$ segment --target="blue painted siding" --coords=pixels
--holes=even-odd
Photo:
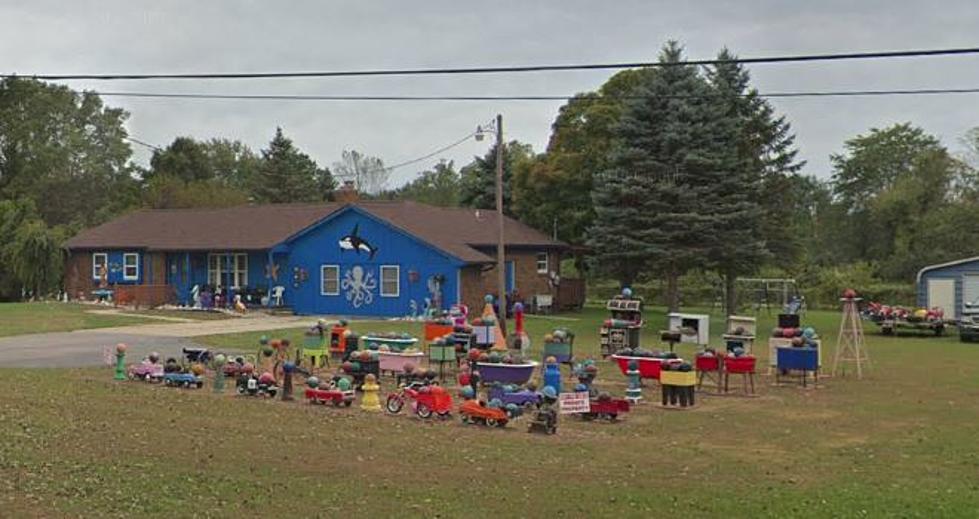
[[[123,285],[142,284],[144,277],[144,254],[138,250],[105,250],[101,251],[92,251],[94,266],[94,254],[106,253],[108,264],[107,280],[109,284],[118,284]],[[123,264],[124,254],[137,254],[137,262],[138,270],[136,279],[124,279]],[[98,282],[98,278],[97,273],[91,273],[93,281]]]
[[[280,274],[280,284],[286,287],[285,302],[300,314],[360,315],[371,316],[402,316],[411,314],[413,310],[421,312],[427,298],[432,296],[429,290],[430,280],[439,276],[444,279],[441,285],[442,309],[457,302],[460,261],[401,231],[355,207],[350,207],[330,217],[290,240],[288,244],[289,251]],[[339,295],[321,295],[321,265],[339,265]],[[381,297],[381,265],[398,266],[398,295],[394,297]],[[366,251],[359,252],[340,249],[339,241],[352,232],[356,224],[359,236],[377,250],[372,258]],[[358,281],[367,285],[358,291],[349,283]]]
[[[963,314],[963,277],[966,275],[979,275],[979,261],[974,261],[930,270],[923,273],[917,287],[917,302],[919,306],[924,307],[928,306],[927,295],[928,279],[951,279],[955,280],[955,318],[961,318]]]

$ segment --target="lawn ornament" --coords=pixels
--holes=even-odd
[[[514,334],[507,337],[510,342],[510,349],[516,350],[520,351],[521,355],[527,355],[531,346],[531,341],[529,336],[524,329],[524,303],[518,302],[513,305],[513,309],[515,328]]]
[[[505,427],[510,418],[502,405],[493,405],[492,401],[489,406],[475,399],[471,399],[463,402],[460,406],[459,410],[463,424],[482,424],[491,427]]]
[[[854,289],[850,288],[848,288],[843,291],[842,297],[845,299],[853,299],[857,297],[857,293]]]
[[[597,394],[597,390],[593,386],[594,381],[597,376],[598,368],[592,359],[587,359],[576,365],[573,371],[574,375],[578,380],[580,385],[584,386],[584,390],[588,392],[590,397],[594,398]]]
[[[379,396],[380,387],[377,382],[377,378],[372,374],[366,374],[364,383],[361,388],[363,392],[361,403],[361,409],[366,411],[377,412],[381,411]]]
[[[158,362],[160,356],[156,355],[156,361],[152,360],[152,354],[146,359],[139,364],[130,366],[127,375],[130,380],[141,380],[147,382],[161,382],[165,373],[164,366]]]
[[[125,355],[127,347],[123,342],[116,345],[116,365],[114,379],[117,380],[127,380],[127,375],[125,367]]]
[[[643,302],[641,298],[634,298],[631,288],[624,288],[620,294],[607,301],[606,307],[610,314],[610,318],[605,320],[600,330],[600,348],[603,358],[612,355],[624,348],[634,349],[640,347],[640,332],[643,325],[642,312]]]
[[[548,357],[545,362],[544,372],[543,376],[544,386],[553,388],[557,393],[561,393],[561,374],[559,366],[555,358],[553,357]]]
[[[548,434],[555,434],[557,429],[558,414],[556,405],[558,394],[553,387],[547,386],[542,391],[542,402],[540,406],[536,411],[531,421],[528,426],[528,432],[538,432]]]
[[[306,378],[308,387],[303,394],[310,404],[325,404],[330,401],[336,407],[344,406],[350,407],[355,397],[355,393],[351,388],[350,380],[345,377],[337,376],[329,383],[321,382],[315,377]]]
[[[224,388],[225,376],[224,367],[227,362],[227,357],[223,354],[220,353],[215,356],[213,361],[215,372],[215,378],[213,386],[213,392],[219,394],[224,392]]]
[[[596,397],[590,400],[590,408],[589,412],[579,415],[585,420],[604,419],[615,422],[619,415],[630,411],[630,401],[623,399],[614,399],[607,393],[603,392]]]
[[[449,418],[452,408],[452,398],[448,391],[438,385],[429,386],[417,381],[407,385],[403,386],[396,392],[389,394],[386,401],[386,409],[390,414],[399,414],[406,402],[410,402],[413,410],[419,418],[428,419],[434,414],[441,418]]]
[[[512,404],[519,407],[529,409],[538,407],[542,398],[539,393],[531,389],[524,389],[514,385],[508,384],[507,385],[496,383],[489,390],[488,397],[492,400],[499,400],[505,406]]]
[[[163,381],[164,385],[170,387],[197,388],[199,389],[203,387],[203,379],[199,376],[192,374],[194,373],[174,372],[164,373]]]
[[[244,396],[258,396],[275,397],[278,392],[278,388],[275,383],[275,377],[269,372],[264,372],[260,376],[256,377],[251,369],[243,369],[237,380],[236,389],[237,394]]]
[[[281,395],[281,399],[284,401],[290,401],[294,400],[293,393],[293,374],[296,369],[296,365],[292,362],[287,361],[283,363],[283,385]]]
[[[697,376],[689,363],[682,363],[671,365],[665,365],[661,374],[662,400],[662,405],[675,407],[686,408],[695,405],[695,389],[697,381]]]
[[[626,374],[628,381],[628,387],[626,390],[626,399],[633,404],[638,404],[642,397],[641,379],[638,361],[634,359],[628,361],[628,368]]]

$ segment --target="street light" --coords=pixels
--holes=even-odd
[[[507,308],[505,260],[505,241],[503,203],[503,148],[502,115],[497,115],[495,120],[488,124],[485,128],[481,125],[477,126],[475,133],[475,139],[481,142],[485,134],[492,132],[496,134],[496,209],[498,224],[497,259],[496,265],[498,281],[499,320],[502,333],[506,337],[506,312]]]

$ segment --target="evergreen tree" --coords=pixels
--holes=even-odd
[[[714,192],[707,202],[711,205],[704,209],[714,211],[717,226],[711,236],[712,247],[709,256],[713,267],[724,277],[725,309],[730,314],[736,311],[736,280],[738,275],[752,272],[769,257],[769,252],[794,256],[796,248],[790,240],[796,231],[791,224],[792,208],[782,196],[775,195],[778,186],[789,186],[787,175],[802,166],[795,161],[794,136],[784,118],[776,118],[772,107],[749,86],[749,73],[737,62],[735,57],[725,49],[718,56],[719,63],[707,72],[713,92],[716,150],[723,163],[723,173],[713,184]]]
[[[323,180],[330,173],[322,171],[310,157],[295,147],[292,141],[284,135],[281,128],[277,128],[276,133],[268,148],[262,151],[262,162],[253,192],[256,199],[261,202],[278,203],[313,201],[323,200],[328,193],[320,192],[330,183]]]
[[[474,157],[474,161],[461,169],[460,190],[460,202],[462,206],[487,209],[495,208],[496,154],[495,144],[483,157]],[[532,156],[532,149],[530,145],[521,143],[517,141],[512,141],[504,145],[503,158],[503,198],[504,212],[512,216],[512,188],[514,173],[520,163],[529,160]]]
[[[718,157],[712,152],[713,136],[712,105],[709,86],[696,68],[683,64],[682,49],[676,42],[668,42],[659,58],[665,66],[643,78],[635,91],[635,96],[627,101],[616,129],[616,142],[610,157],[610,169],[595,186],[593,197],[597,214],[589,238],[599,267],[620,272],[641,271],[650,268],[665,276],[667,283],[667,304],[671,311],[679,307],[679,276],[691,268],[703,265],[710,244],[708,238],[716,225],[713,214],[704,212],[703,207],[710,202],[714,182],[723,177]],[[604,243],[618,243],[629,250],[615,250]],[[632,282],[628,278],[620,277],[620,283]]]

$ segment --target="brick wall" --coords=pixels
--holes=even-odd
[[[516,288],[520,298],[529,303],[535,294],[547,294],[556,295],[556,290],[548,283],[548,274],[537,273],[537,255],[539,251],[533,250],[519,250],[506,253],[505,260],[514,262],[514,272],[516,284]],[[487,294],[496,294],[498,285],[497,272],[494,264],[485,271],[479,266],[468,266],[463,269],[461,275],[461,289],[463,302],[469,306],[471,312],[480,312],[483,306],[483,297]],[[560,264],[558,253],[552,251],[549,256],[549,269],[559,274]],[[494,251],[485,251],[490,256],[494,256]]]

